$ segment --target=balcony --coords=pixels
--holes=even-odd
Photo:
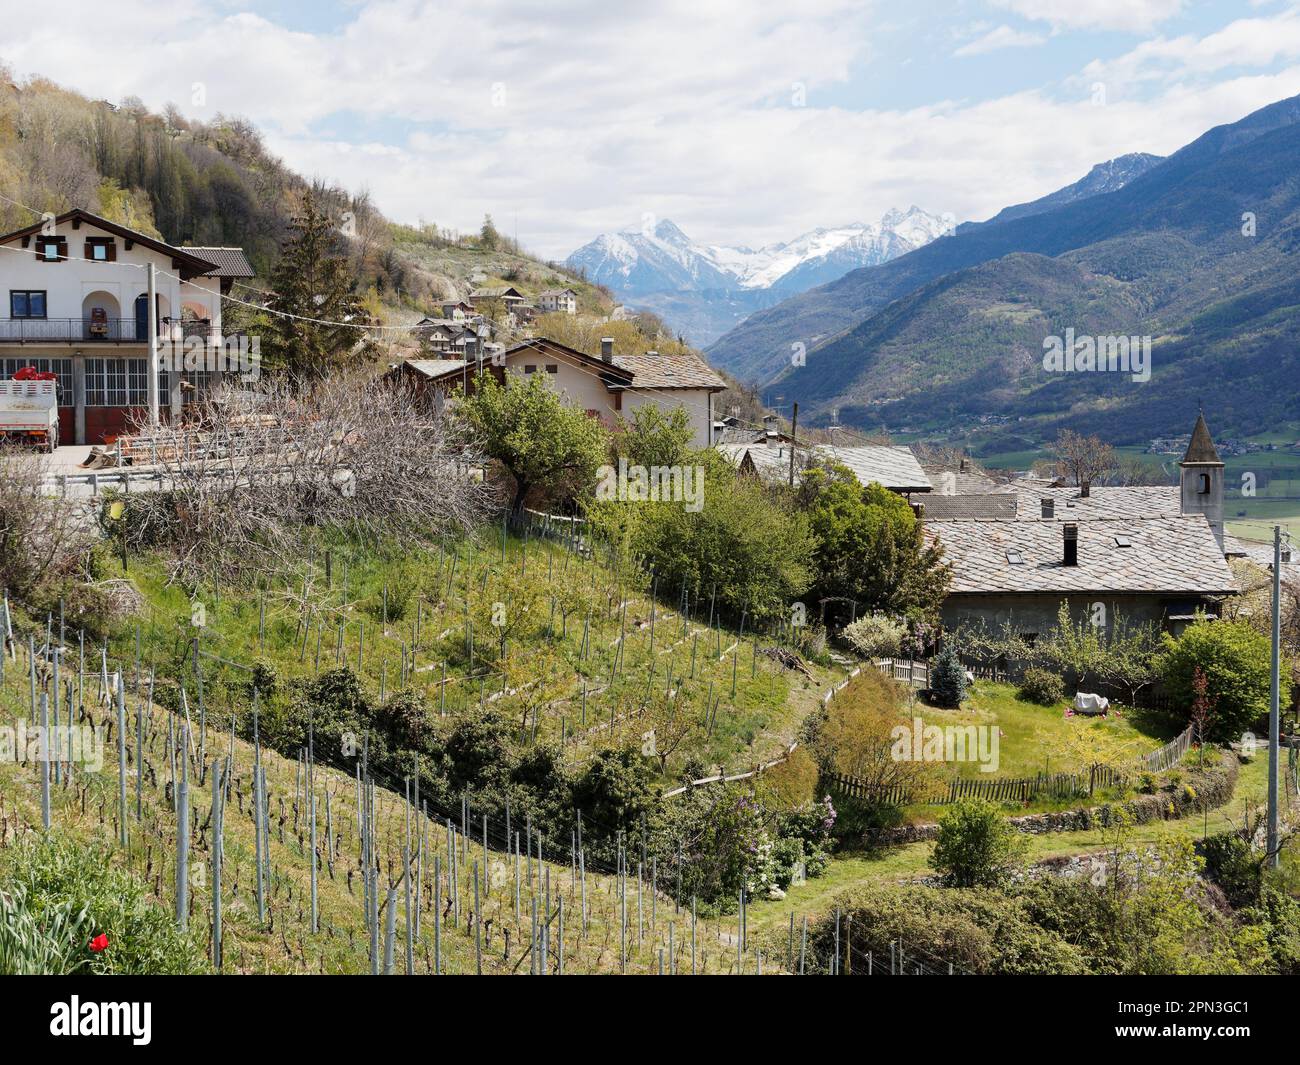
[[[0,345],[65,343],[72,344],[147,344],[147,325],[134,319],[32,318],[0,319]],[[213,329],[208,320],[176,320],[165,318],[159,322],[158,336],[161,341],[176,341],[209,337]]]

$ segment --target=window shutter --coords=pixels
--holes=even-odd
[[[107,261],[112,262],[116,262],[116,244],[114,240],[107,243]]]

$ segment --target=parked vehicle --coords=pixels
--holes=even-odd
[[[53,453],[58,445],[57,381],[54,374],[25,374],[21,371],[13,380],[0,381],[0,439],[15,439],[39,446],[48,453]]]

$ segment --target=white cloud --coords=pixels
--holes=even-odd
[[[993,0],[995,5],[1012,11],[1028,19],[1048,22],[1060,29],[1096,29],[1140,32],[1149,30],[1179,13],[1184,5],[1184,0]]]
[[[689,0],[659,0],[629,7],[588,0],[540,9],[516,0],[486,0],[445,10],[407,0],[370,0],[347,9],[349,19],[338,32],[316,35],[287,29],[265,18],[181,0],[161,10],[143,0],[122,0],[91,34],[68,31],[85,20],[67,0],[47,0],[43,18],[12,23],[0,51],[19,74],[41,73],[98,98],[137,94],[154,107],[172,101],[193,118],[242,113],[264,129],[268,145],[301,173],[364,188],[390,217],[473,230],[486,212],[540,254],[560,258],[598,232],[637,223],[644,213],[673,219],[697,240],[758,245],[822,225],[878,217],[891,207],[912,204],[960,218],[980,218],[1078,179],[1096,162],[1130,151],[1170,152],[1212,126],[1300,90],[1300,68],[1196,86],[1156,83],[1146,99],[1094,107],[1085,91],[1059,96],[1059,86],[989,99],[941,100],[910,108],[831,106],[827,94],[844,88],[873,56],[873,17],[856,0],[807,0],[795,15],[785,0],[722,0],[707,7]],[[206,85],[206,106],[190,105],[194,81]],[[794,83],[805,86],[807,106],[791,106]]]
[[[1184,35],[1174,38],[1159,37],[1142,43],[1115,60],[1091,62],[1083,72],[1083,77],[1119,84],[1212,75],[1233,68],[1261,68],[1300,57],[1300,12],[1290,9],[1271,16],[1239,19],[1205,36]]]
[[[1010,47],[1030,47],[1040,45],[1046,41],[1046,34],[1016,30],[1006,25],[1001,25],[956,49],[953,54],[956,58],[982,54]]]

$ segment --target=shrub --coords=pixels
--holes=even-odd
[[[1024,841],[1002,815],[994,803],[983,799],[964,799],[947,808],[940,818],[936,844],[929,863],[940,875],[945,885],[952,887],[993,887],[1005,883],[1020,860]]]
[[[279,678],[278,671],[274,663],[265,659],[259,659],[253,663],[251,676],[248,686],[248,692],[250,696],[256,694],[262,699],[269,699],[275,695],[279,687]]]
[[[1196,672],[1198,667],[1205,675],[1205,695],[1210,707],[1207,733],[1212,740],[1223,741],[1238,738],[1268,713],[1270,693],[1270,641],[1243,622],[1201,620],[1190,626],[1177,638],[1165,637],[1164,648],[1157,661],[1157,667],[1166,690],[1170,696],[1190,709],[1196,694]],[[1282,676],[1282,703],[1287,704],[1290,698],[1290,677]]]
[[[1259,902],[1263,875],[1263,863],[1252,854],[1250,844],[1237,832],[1229,832],[1207,837],[1195,842],[1195,851],[1204,861],[1204,875],[1221,887],[1231,904],[1238,908]]]
[[[870,658],[894,657],[899,653],[908,628],[903,620],[880,614],[871,614],[858,619],[843,630],[843,637],[856,652]]]
[[[1026,669],[1021,681],[1018,694],[1025,700],[1047,706],[1055,705],[1065,699],[1065,686],[1062,678],[1049,670],[1034,666]]]
[[[930,674],[930,689],[933,700],[941,707],[958,708],[966,696],[966,673],[953,647],[949,644],[942,649],[936,659]]]
[[[854,973],[865,972],[865,955],[871,951],[876,972],[887,972],[902,943],[905,972],[912,973],[919,962],[931,972],[945,973],[948,961],[966,972],[981,974],[1080,974],[1087,971],[1082,952],[1063,935],[1036,926],[1020,901],[991,890],[953,890],[913,885],[872,885],[855,888],[835,900],[840,918],[841,961],[846,927],[851,927]],[[805,963],[807,972],[825,973],[836,944],[834,913],[809,922]],[[785,959],[789,945],[787,931],[781,929],[770,932],[766,945],[773,956]],[[794,944],[797,965],[800,942]]]

